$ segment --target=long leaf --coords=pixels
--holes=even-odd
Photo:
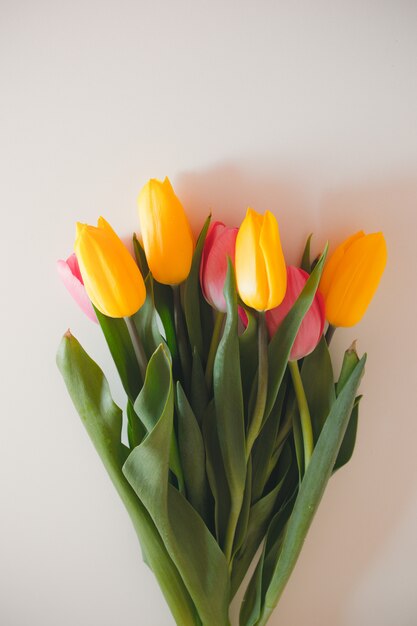
[[[252,454],[253,460],[253,474],[252,497],[252,503],[260,499],[269,476],[270,461],[273,453],[278,432],[281,421],[281,415],[287,389],[287,380],[284,379],[279,391],[278,396],[272,411],[266,421],[257,440],[256,440]]]
[[[143,442],[132,451],[125,463],[123,471],[134,490],[147,509],[157,527],[169,554],[177,567],[198,611],[202,623],[209,625],[227,626],[228,620],[229,580],[226,561],[218,545],[201,518],[191,505],[168,481],[168,469],[173,425],[174,397],[170,359],[165,346],[161,345],[149,361],[145,383],[138,400],[142,407],[142,419],[146,423],[155,423],[153,428]],[[150,414],[146,420],[143,416],[145,408]]]
[[[227,525],[230,509],[230,494],[220,447],[217,429],[217,424],[214,401],[211,401],[208,406],[203,419],[202,427],[206,456],[206,468],[208,480],[214,501],[214,525],[217,541],[220,546],[224,547],[226,539],[226,533]]]
[[[205,522],[208,518],[208,498],[207,481],[205,467],[205,449],[201,431],[196,418],[189,403],[181,384],[177,381],[176,390],[176,403],[178,419],[178,437],[179,449],[182,465],[184,472],[184,477],[187,493],[187,498]]]
[[[218,347],[214,364],[213,377],[213,383],[218,436],[231,498],[231,510],[229,518],[228,534],[226,538],[226,555],[230,559],[232,551],[234,533],[242,504],[246,479],[246,449],[244,412],[240,365],[239,344],[237,331],[238,327],[237,299],[233,267],[229,259],[226,283],[224,291],[227,308],[226,322],[223,335]]]
[[[252,506],[250,510],[245,541],[241,549],[234,559],[233,566],[231,584],[232,588],[231,592],[232,598],[240,586],[248,568],[258,549],[267,530],[277,502],[290,468],[292,459],[289,445],[286,445],[280,463],[275,486]]]
[[[336,398],[333,371],[330,355],[325,338],[322,336],[321,340],[314,351],[304,359],[301,370],[301,375],[310,413],[315,441],[317,441],[325,421]]]
[[[294,568],[305,538],[332,472],[348,423],[366,361],[365,354],[355,368],[334,404],[326,421],[314,450],[310,463],[305,474],[287,527],[279,557],[276,563],[271,581],[267,589],[263,589],[262,607],[259,618],[256,622],[257,626],[262,626],[266,623],[277,603]]]
[[[104,315],[94,307],[98,321],[101,327],[125,391],[130,400],[134,402],[142,386],[143,381],[127,327],[123,318],[111,318]]]
[[[142,306],[133,317],[143,348],[148,359],[150,358],[162,341],[163,341],[158,328],[156,311],[154,303],[153,282],[152,275],[149,273],[145,281],[146,291],[146,298],[144,303]]]
[[[288,362],[291,349],[304,316],[309,309],[313,301],[320,279],[327,252],[327,244],[325,249],[312,273],[308,279],[301,293],[270,342],[268,351],[269,369],[267,403],[265,413],[265,420],[271,411],[275,402],[286,368]]]
[[[355,402],[346,432],[335,464],[334,471],[337,471],[351,459],[355,447],[359,413],[359,406],[361,395],[355,401]],[[340,374],[339,379],[336,385],[336,394],[339,395],[359,360],[356,350],[356,343],[355,341],[345,353]]]
[[[57,355],[57,363],[75,407],[105,467],[129,514],[141,544],[144,558],[153,571],[177,623],[192,626],[199,624],[193,603],[177,569],[169,555],[155,526],[146,509],[136,495],[124,476],[121,468],[127,452],[121,441],[122,413],[112,400],[108,384],[101,369],[87,354],[77,340],[68,332],[63,337]]]

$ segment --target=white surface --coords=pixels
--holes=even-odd
[[[0,47],[1,265],[2,269],[1,346],[2,421],[0,441],[0,623],[5,626],[112,626],[122,623],[165,626],[173,623],[150,572],[144,567],[130,522],[75,413],[54,362],[58,341],[68,326],[108,374],[117,399],[122,396],[100,333],[78,310],[56,278],[54,261],[71,253],[76,219],[92,223],[101,212],[123,236],[137,228],[135,198],[147,178],[169,174],[197,229],[210,207],[216,216],[237,223],[250,203],[259,210],[271,209],[278,216],[288,261],[296,261],[308,233],[314,230],[316,250],[328,237],[334,244],[358,228],[385,231],[390,261],[379,291],[364,321],[354,329],[337,333],[333,348],[337,362],[352,338],[359,338],[359,349],[369,351],[357,448],[352,463],[331,482],[295,572],[271,623],[284,626],[411,626],[417,623],[416,568],[417,483],[415,246],[417,215],[417,5],[415,1],[188,2],[88,1],[68,2],[3,0],[0,6]]]

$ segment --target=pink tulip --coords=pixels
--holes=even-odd
[[[93,321],[97,323],[97,318],[90,300],[87,295],[84,285],[76,255],[73,252],[66,261],[62,260],[57,260],[57,271],[63,283],[73,298],[88,317]]]
[[[315,348],[320,340],[323,332],[325,321],[325,312],[324,299],[320,293],[316,292],[312,305],[306,314],[302,322],[293,345],[290,355],[290,360],[298,360],[310,354]],[[309,276],[304,270],[293,266],[287,266],[287,287],[286,294],[283,301],[278,307],[266,312],[266,321],[270,337],[275,333],[300,294]]]
[[[207,235],[203,250],[200,271],[200,281],[203,293],[209,304],[219,311],[226,312],[226,304],[223,292],[227,271],[228,257],[230,257],[233,264],[235,259],[235,246],[238,228],[233,228],[227,227],[221,222],[213,222]]]

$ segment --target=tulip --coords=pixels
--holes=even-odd
[[[183,208],[173,189],[167,176],[163,182],[152,178],[142,189],[138,198],[138,204],[139,216],[144,247],[149,267],[155,279],[162,284],[177,285],[186,279],[190,271],[194,247],[193,237],[190,226]]]
[[[94,305],[102,314],[115,318],[129,317],[138,311],[145,301],[146,291],[142,275],[130,253],[117,235],[106,221],[100,216],[97,227],[78,223],[75,250],[87,294]]]
[[[350,237],[335,250],[324,268],[319,288],[324,297],[327,319],[332,326],[350,327],[359,322],[363,316],[377,288],[385,267],[387,258],[387,251],[385,239],[381,232],[366,235],[362,230]]]
[[[287,276],[285,262],[281,246],[277,219],[268,211],[262,216],[249,207],[245,218],[240,226],[236,240],[236,248],[235,259],[237,288],[244,303],[259,311],[266,311],[279,305],[285,296]]]
[[[87,294],[80,271],[78,261],[75,252],[68,257],[66,261],[62,260],[57,260],[57,271],[64,285],[75,301],[87,316],[93,321],[97,323],[97,318],[90,300]]]
[[[234,265],[235,255],[235,246],[238,229],[226,227],[222,222],[217,221],[212,224],[206,238],[203,250],[200,268],[200,281],[202,290],[204,296],[211,306],[221,312],[226,312],[226,304],[223,292],[227,273],[228,257]]]
[[[319,342],[323,332],[325,321],[325,309],[323,297],[319,292],[316,292],[314,299],[300,326],[291,350],[290,357],[291,361],[303,358],[312,352]],[[280,305],[266,313],[266,319],[269,335],[273,336],[292,307],[300,294],[306,283],[309,276],[308,273],[301,269],[290,265],[287,269],[287,290],[284,299]]]

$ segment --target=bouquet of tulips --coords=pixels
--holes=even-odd
[[[132,237],[135,259],[103,217],[96,227],[78,223],[74,254],[57,265],[63,281],[86,314],[100,325],[126,393],[126,407],[119,408],[113,401],[104,374],[69,331],[64,335],[56,358],[70,395],[94,445],[129,514],[138,536],[144,559],[156,577],[177,625],[228,626],[229,606],[260,546],[260,555],[246,589],[240,612],[240,626],[266,625],[287,583],[330,476],[350,459],[355,443],[359,403],[358,389],[367,356],[358,357],[354,345],[346,351],[340,373],[335,376],[328,347],[335,327],[351,326],[361,319],[379,283],[387,259],[383,233],[356,233],[339,246],[326,262],[327,247],[312,263],[309,237],[299,267],[286,267],[276,218],[268,210],[263,216],[249,208],[240,228],[229,228],[222,223],[206,221],[195,244],[184,209],[169,182],[148,181],[138,198],[141,238]],[[121,436],[124,421],[127,425],[127,437]]]

